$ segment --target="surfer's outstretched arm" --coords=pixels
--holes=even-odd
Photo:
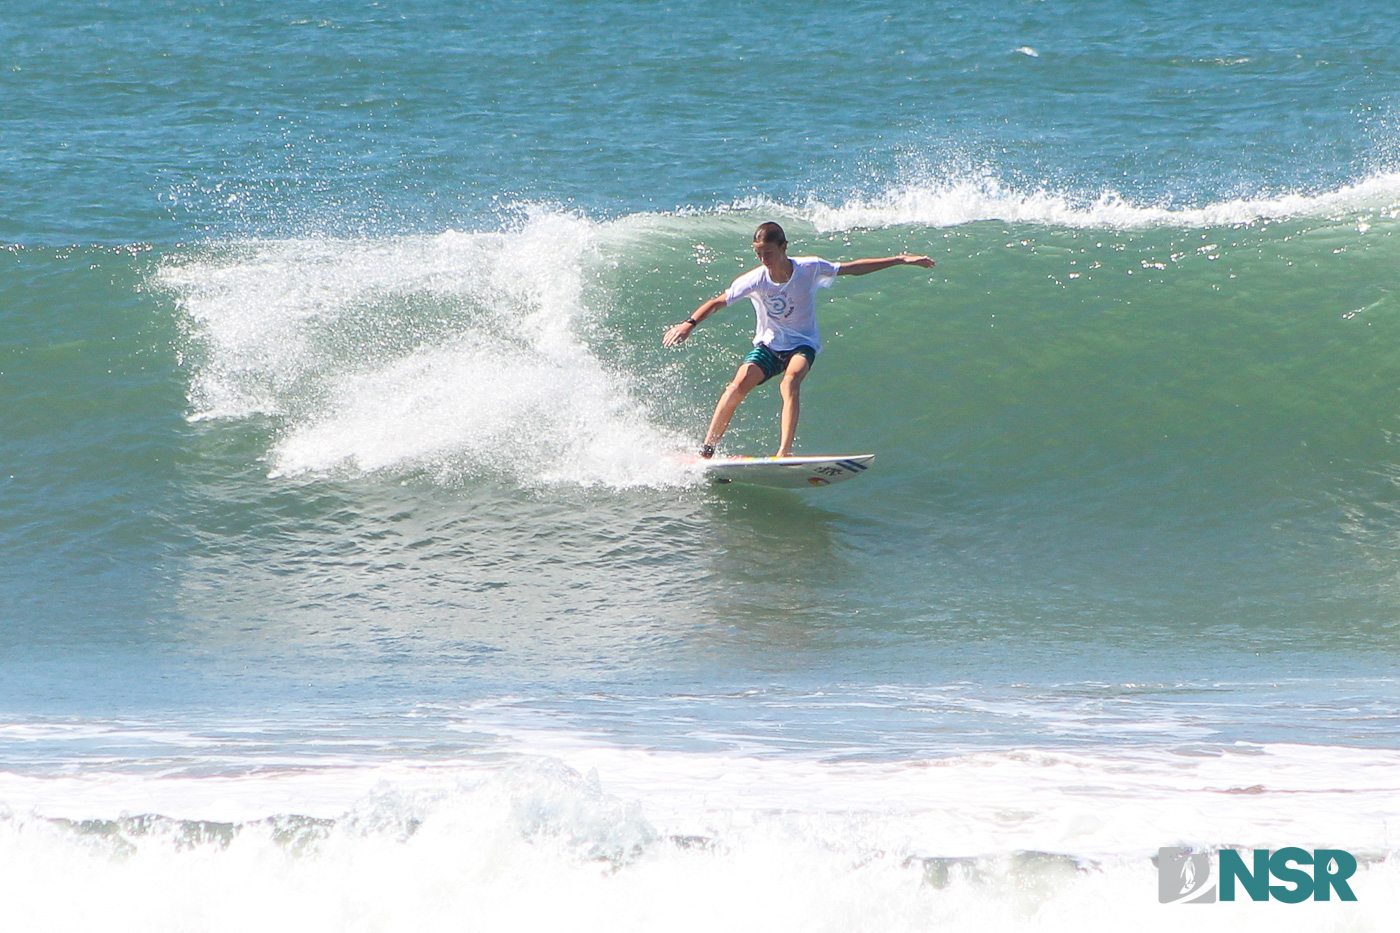
[[[699,323],[710,315],[727,306],[728,302],[725,295],[720,295],[701,304],[693,314],[686,320],[669,328],[663,338],[663,345],[667,347],[675,346],[684,341]]]
[[[862,275],[900,265],[914,265],[926,268],[932,268],[936,263],[928,256],[908,254],[902,254],[896,256],[877,258],[866,258],[839,263],[838,275]]]

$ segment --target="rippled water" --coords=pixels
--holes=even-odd
[[[1357,905],[1205,910],[1201,924],[1375,926],[1393,912],[1397,690],[1395,340],[1400,181],[1394,158],[1395,67],[1382,6],[1049,4],[813,5],[792,16],[726,6],[256,3],[188,7],[113,1],[97,7],[14,2],[0,16],[0,412],[0,876],[18,880],[0,913],[18,928],[534,928],[541,925],[871,929],[1152,928],[1178,921],[1152,899],[1158,846],[1341,846],[1362,858]],[[839,260],[911,250],[939,265],[839,280],[819,305],[825,349],[805,389],[800,451],[874,451],[876,467],[852,484],[804,493],[701,485],[682,468],[751,334],[747,305],[713,317],[681,351],[664,351],[659,335],[750,265],[750,232],[764,218],[783,222],[797,251]],[[725,443],[732,452],[766,453],[776,441],[776,392],[746,401]]]

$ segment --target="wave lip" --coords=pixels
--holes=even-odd
[[[1136,203],[1116,191],[1104,191],[1092,198],[1078,198],[1042,187],[1027,191],[1009,186],[991,174],[940,181],[902,184],[874,197],[851,199],[835,206],[813,201],[792,211],[822,232],[910,225],[952,227],[985,220],[1084,229],[1206,228],[1243,225],[1291,218],[1381,212],[1400,216],[1400,172],[1379,173],[1355,183],[1317,194],[1295,192],[1214,202],[1201,207],[1177,207]],[[770,209],[781,206],[762,200],[741,206]]]

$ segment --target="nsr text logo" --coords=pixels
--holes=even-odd
[[[1241,852],[1226,848],[1218,851],[1219,878],[1217,899],[1228,902],[1236,899],[1237,882],[1253,901],[1265,901],[1271,898],[1286,903],[1299,903],[1310,898],[1316,901],[1331,901],[1333,890],[1340,901],[1355,901],[1356,897],[1346,881],[1357,871],[1357,860],[1347,851],[1336,849],[1319,849],[1312,852],[1296,847],[1287,847],[1271,852],[1267,849],[1254,849],[1252,855],[1252,868],[1247,866]],[[1211,883],[1212,858],[1210,853],[1198,853],[1186,848],[1162,847],[1158,856],[1159,902],[1164,903],[1216,903],[1218,886]],[[1270,885],[1270,876],[1282,883]],[[1311,873],[1301,866],[1313,866]]]

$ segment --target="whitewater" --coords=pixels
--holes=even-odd
[[[716,4],[243,4],[184,9],[117,0],[95,8],[17,0],[0,27],[0,420],[0,928],[20,930],[922,930],[1389,929],[1400,895],[1395,856],[1400,757],[1397,409],[1400,265],[1394,62],[1383,4],[1128,8],[1116,3],[813,4],[794,18]],[[782,222],[797,253],[840,259],[928,253],[938,266],[841,280],[819,300],[824,350],[805,387],[798,453],[871,450],[876,465],[852,484],[800,493],[706,484],[682,468],[753,333],[748,305],[716,314],[678,351],[660,336],[749,267],[754,226]],[[1356,856],[1355,902],[1160,904],[1158,850],[1341,849]],[[777,395],[764,386],[745,403],[724,441],[728,454],[768,453],[777,438]]]

